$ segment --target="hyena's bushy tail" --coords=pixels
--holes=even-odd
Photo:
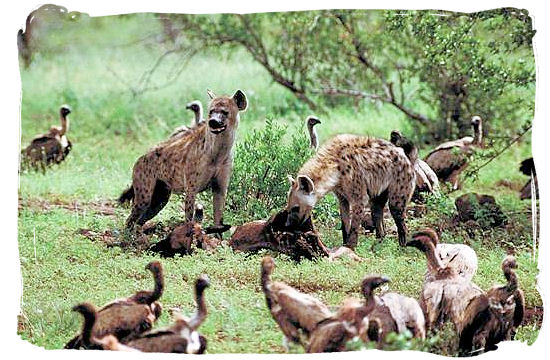
[[[134,196],[134,190],[133,186],[131,186],[123,192],[118,199],[118,203],[121,204],[123,204],[132,200],[133,200]]]

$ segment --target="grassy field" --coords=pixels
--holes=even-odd
[[[20,174],[19,244],[23,281],[23,293],[18,331],[22,338],[47,349],[61,348],[80,328],[80,318],[69,309],[78,302],[88,301],[98,305],[152,286],[150,276],[143,268],[155,255],[142,251],[111,246],[82,235],[83,228],[98,233],[109,231],[117,237],[130,210],[114,206],[114,200],[130,182],[133,163],[146,150],[168,136],[175,127],[189,123],[193,115],[184,109],[186,103],[195,99],[207,101],[206,89],[231,95],[237,88],[244,90],[249,100],[249,108],[241,117],[237,140],[240,144],[248,133],[265,128],[266,118],[293,131],[305,131],[301,123],[310,111],[289,93],[272,82],[268,74],[245,53],[237,52],[229,56],[206,54],[193,57],[174,85],[133,97],[130,89],[163,51],[156,38],[161,31],[158,23],[150,14],[121,19],[104,18],[53,33],[45,40],[49,50],[39,55],[29,69],[22,69],[22,146],[26,146],[32,137],[57,123],[57,110],[65,102],[72,106],[70,137],[74,148],[65,162],[45,172],[24,172]],[[428,205],[428,213],[420,218],[409,217],[410,231],[429,225],[444,229],[442,242],[467,242],[477,251],[480,263],[474,281],[484,289],[504,282],[499,264],[508,249],[514,248],[519,262],[518,272],[528,307],[542,306],[542,300],[536,289],[537,257],[533,255],[530,203],[520,201],[516,192],[527,179],[517,169],[519,162],[530,155],[530,141],[523,141],[481,170],[476,181],[467,181],[463,190]],[[247,256],[234,253],[227,247],[220,247],[213,253],[198,251],[195,255],[162,260],[166,275],[166,291],[162,299],[165,309],[176,306],[193,312],[192,285],[198,274],[208,273],[212,284],[206,294],[210,314],[200,331],[208,338],[210,353],[243,352],[255,353],[282,352],[282,335],[267,310],[259,282],[259,265],[262,254]],[[369,234],[360,236],[358,252],[367,261],[356,263],[343,259],[333,263],[323,261],[295,263],[282,256],[278,257],[274,276],[336,307],[346,296],[359,296],[359,282],[368,273],[385,274],[392,279],[389,289],[414,297],[419,295],[426,264],[419,252],[398,247],[396,234],[392,232],[374,254],[369,248],[375,236]],[[322,142],[334,134],[347,132],[387,138],[391,130],[398,128],[407,135],[411,130],[404,115],[387,106],[366,103],[356,108],[339,107],[330,109],[318,129]],[[511,221],[506,227],[488,230],[449,225],[455,196],[472,191],[494,195]],[[319,207],[316,223],[326,244],[333,247],[341,242],[334,198],[328,198]],[[182,219],[179,198],[173,196],[166,209],[154,220],[172,225]],[[519,329],[518,339],[532,343],[537,337],[539,325],[531,320]],[[180,59],[172,57],[160,68],[155,80],[160,82]],[[245,215],[225,209],[226,223],[238,225]],[[204,193],[200,199],[206,207],[206,224],[211,222],[210,195]],[[161,326],[171,321],[166,311],[159,320]],[[267,213],[278,211],[284,204],[277,203]],[[278,174],[282,183],[286,183],[286,174]],[[510,180],[506,186],[500,185],[500,179]]]

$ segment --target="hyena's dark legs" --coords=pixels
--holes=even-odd
[[[406,215],[406,204],[409,198],[401,194],[393,194],[393,193],[389,195],[389,206],[390,212],[395,222],[398,232],[399,243],[401,246],[405,246],[407,241],[407,229],[405,221]]]
[[[383,220],[383,211],[386,204],[388,200],[388,191],[387,189],[377,196],[370,198],[371,213],[373,224],[376,229],[376,237],[379,239],[383,239],[385,235],[385,230]]]
[[[222,227],[223,221],[223,213],[225,205],[225,200],[229,182],[230,169],[225,169],[220,176],[212,180],[213,203],[214,219],[214,225],[217,227]]]
[[[354,250],[357,245],[360,226],[362,221],[364,217],[365,211],[364,211],[366,204],[367,206],[367,201],[362,201],[366,199],[358,199],[360,200],[351,204],[351,214],[349,234],[347,240],[344,245]]]
[[[126,228],[133,228],[136,222],[140,225],[144,225],[144,216],[148,209],[150,205],[154,190],[154,181],[139,184],[133,183],[134,192],[134,196],[133,200],[131,213],[128,218],[126,222]]]
[[[166,183],[157,179],[149,205],[144,213],[140,217],[137,221],[138,225],[142,225],[146,222],[151,219],[159,213],[165,206],[168,202],[171,194],[171,190]]]
[[[351,225],[350,220],[350,206],[349,202],[346,197],[341,194],[336,194],[339,201],[341,221],[343,244],[345,245],[347,242]]]

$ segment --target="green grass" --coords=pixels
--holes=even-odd
[[[154,36],[160,27],[150,14],[131,18],[118,19],[114,17],[89,20],[86,26],[70,26],[43,39],[50,50],[41,54],[29,69],[22,71],[22,147],[34,136],[57,123],[58,106],[66,102],[72,106],[70,137],[74,148],[65,162],[51,168],[44,174],[37,172],[21,172],[19,195],[23,205],[19,213],[19,247],[23,280],[23,293],[18,333],[26,340],[48,349],[59,349],[80,329],[80,318],[69,310],[77,303],[88,300],[97,305],[151,286],[151,278],[143,268],[155,256],[140,251],[108,246],[80,235],[79,229],[120,232],[129,209],[116,207],[113,215],[103,215],[90,207],[91,201],[113,201],[130,182],[133,163],[146,150],[166,137],[177,126],[190,123],[192,115],[183,108],[192,99],[207,101],[206,88],[229,95],[239,88],[246,91],[250,107],[241,117],[237,141],[241,142],[253,129],[262,129],[267,118],[292,129],[302,129],[302,121],[311,112],[285,90],[273,83],[268,74],[245,53],[238,51],[230,57],[208,54],[195,56],[174,85],[133,98],[126,83],[135,85],[141,74],[151,66],[162,51]],[[199,274],[208,273],[212,284],[206,294],[210,314],[200,331],[208,338],[209,353],[240,352],[257,353],[282,352],[282,335],[268,312],[259,284],[259,264],[262,255],[244,256],[222,246],[211,254],[200,251],[191,256],[162,260],[166,275],[166,291],[162,299],[165,309],[176,306],[187,312],[193,311],[192,284]],[[484,289],[504,282],[500,269],[500,263],[511,243],[517,250],[520,282],[529,307],[543,305],[536,288],[537,265],[532,256],[529,203],[519,201],[515,189],[496,185],[500,179],[509,179],[513,187],[521,187],[526,178],[517,171],[518,163],[530,154],[530,140],[513,147],[481,171],[476,181],[466,182],[463,190],[429,206],[429,213],[421,218],[408,218],[411,231],[427,225],[440,225],[449,220],[453,197],[472,191],[494,194],[512,221],[508,227],[494,230],[470,229],[463,226],[447,227],[441,238],[445,242],[467,242],[478,252],[479,268],[474,281]],[[422,255],[411,249],[398,247],[396,234],[390,233],[374,254],[370,249],[374,236],[361,235],[357,253],[367,260],[360,264],[344,260],[331,263],[324,261],[295,263],[282,256],[278,257],[274,276],[320,298],[331,306],[336,306],[347,296],[359,296],[359,282],[368,273],[385,274],[392,279],[389,289],[414,297],[419,295],[426,266]],[[324,116],[318,130],[322,142],[334,134],[348,132],[387,138],[391,129],[401,129],[406,135],[413,131],[407,119],[392,107],[366,103],[354,108],[342,106],[333,108]],[[326,244],[332,246],[340,245],[336,201],[329,196],[317,206],[316,223]],[[172,224],[181,220],[180,198],[175,196],[154,221]],[[529,324],[520,329],[517,338],[532,343],[538,334],[538,326]],[[79,204],[78,211],[38,206],[38,200]],[[175,57],[168,59],[155,78],[158,82],[179,59]],[[211,222],[211,196],[204,193],[199,199],[206,207],[206,223]],[[226,210],[227,223],[237,224],[243,220],[243,214]],[[171,321],[166,311],[159,321],[161,326]],[[267,212],[280,210],[282,202]],[[286,182],[286,174],[279,174],[281,182]]]

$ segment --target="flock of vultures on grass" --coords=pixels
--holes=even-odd
[[[425,199],[440,197],[460,189],[475,154],[487,150],[484,122],[491,121],[470,108],[469,135],[434,144],[422,158],[416,143],[406,136],[404,129],[395,129],[382,138],[361,134],[336,133],[322,142],[316,132],[331,120],[331,114],[320,111],[303,119],[301,130],[308,135],[311,157],[303,159],[302,166],[293,174],[275,174],[280,181],[289,181],[286,207],[268,209],[272,215],[265,219],[252,219],[242,224],[226,224],[223,215],[230,212],[225,199],[238,178],[232,178],[235,145],[240,121],[248,121],[246,112],[257,105],[236,83],[231,95],[216,94],[216,89],[194,89],[208,95],[208,104],[192,99],[181,108],[193,112],[193,120],[176,128],[161,141],[137,158],[128,179],[128,188],[120,188],[119,205],[127,210],[124,229],[120,229],[129,244],[156,230],[155,217],[165,208],[173,194],[181,198],[181,222],[169,230],[163,239],[147,244],[146,251],[156,258],[145,267],[153,276],[154,290],[136,289],[135,294],[113,300],[99,307],[89,302],[75,303],[72,309],[83,317],[81,329],[65,345],[65,349],[83,349],[200,354],[207,352],[210,339],[199,328],[213,311],[208,305],[209,291],[217,286],[205,273],[193,280],[196,309],[190,316],[179,310],[170,311],[171,323],[165,327],[156,325],[158,319],[167,309],[162,305],[166,273],[163,263],[167,258],[195,256],[198,252],[208,254],[222,247],[246,254],[260,253],[257,264],[257,279],[276,328],[280,329],[285,350],[296,345],[309,353],[350,351],[350,343],[359,341],[379,349],[386,349],[392,335],[401,334],[423,341],[450,323],[458,341],[457,354],[471,356],[496,349],[500,341],[513,340],[526,315],[526,301],[518,275],[519,263],[511,252],[502,259],[499,271],[501,283],[485,289],[472,281],[478,269],[478,256],[472,247],[462,243],[441,243],[440,239],[446,230],[410,226],[410,216],[425,216]],[[362,298],[347,297],[338,307],[330,306],[317,297],[287,282],[271,279],[277,276],[276,263],[286,261],[298,264],[307,260],[334,262],[334,267],[359,262],[365,268],[364,279],[355,285]],[[397,241],[401,249],[409,248],[426,265],[425,276],[414,280],[422,290],[417,298],[381,289],[397,279],[369,272],[369,263],[356,252],[358,244],[374,237],[370,251],[376,254],[386,241]],[[80,127],[77,109],[69,103],[59,106],[59,122],[32,139],[21,152],[21,168],[47,175],[78,151],[78,141],[71,142],[70,118],[75,117],[73,127]],[[342,244],[336,247],[325,246],[322,233],[316,229],[314,211],[319,202],[331,192],[337,201]],[[505,221],[505,216],[492,196],[470,193],[456,199],[458,218],[464,222],[475,220],[481,206],[496,227]],[[528,158],[513,166],[530,178],[517,197],[536,201],[537,187],[533,158]],[[211,192],[211,226],[204,226],[205,209],[198,199],[201,192]],[[19,32],[20,54],[26,62],[25,36],[30,35]],[[390,97],[394,90],[390,85],[387,89]],[[411,208],[424,209],[416,214]]]

